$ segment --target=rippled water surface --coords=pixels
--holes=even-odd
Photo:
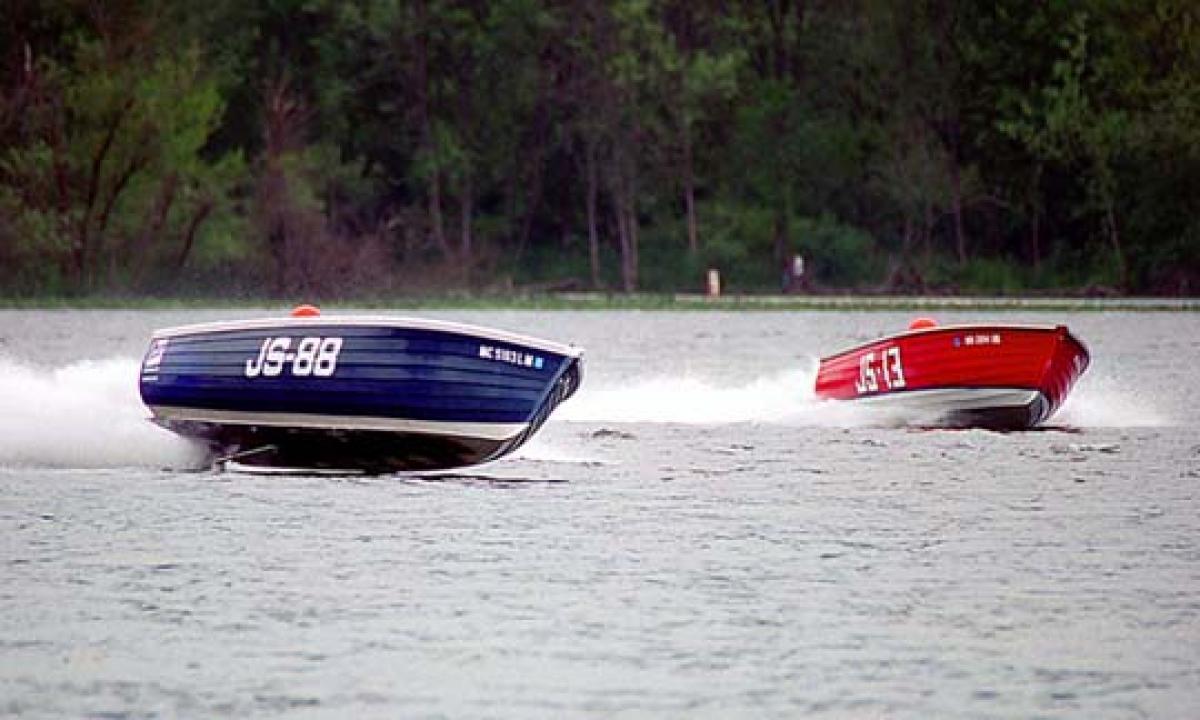
[[[268,477],[207,471],[196,449],[147,423],[136,392],[137,362],[152,328],[187,322],[260,315],[252,312],[8,312],[0,320],[0,714],[61,717],[246,716],[343,717],[443,717],[1190,718],[1200,713],[1200,313],[942,313],[942,322],[994,320],[1068,324],[1091,348],[1094,363],[1048,430],[1006,434],[877,427],[859,409],[815,403],[810,389],[817,357],[904,326],[908,317],[894,313],[425,312],[576,343],[587,348],[584,387],[518,456],[466,473],[436,477]]]

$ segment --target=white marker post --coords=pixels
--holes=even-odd
[[[719,271],[716,269],[709,269],[707,272],[707,296],[715,298],[720,296],[721,292]]]

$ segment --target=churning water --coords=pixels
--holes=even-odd
[[[1047,430],[1006,434],[893,427],[857,407],[817,402],[811,388],[817,357],[903,326],[908,318],[896,313],[788,313],[490,312],[430,314],[578,343],[587,349],[584,387],[517,456],[470,472],[433,477],[269,477],[209,472],[201,450],[148,423],[136,389],[139,356],[153,327],[261,313],[1,312],[0,317],[0,603],[0,714],[30,716],[627,717],[1192,717],[1200,707],[1200,391],[1194,370],[1200,354],[1200,314],[944,313],[941,321],[1066,322],[1092,349],[1093,365]]]
[[[136,383],[140,363],[135,359],[108,359],[100,361],[85,361],[55,369],[36,368],[0,357],[0,465],[50,468],[199,467],[205,462],[202,449],[147,422],[147,413],[141,404]]]

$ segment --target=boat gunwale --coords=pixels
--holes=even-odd
[[[1090,361],[1090,352],[1085,344],[1064,325],[1052,325],[1009,323],[964,323],[952,325],[942,325],[925,328],[910,329],[875,339],[819,359],[818,374],[821,366],[870,347],[886,342],[919,335],[943,332],[958,332],[988,329],[1061,333],[1075,342],[1082,351],[1086,361],[1085,370]]]
[[[576,359],[582,358],[584,348],[502,330],[465,323],[424,318],[353,315],[349,316],[338,316],[263,318],[190,324],[155,330],[151,336],[151,341],[212,333],[233,332],[244,330],[262,330],[277,327],[285,329],[312,327],[333,327],[337,326],[424,330],[477,338],[523,346]]]

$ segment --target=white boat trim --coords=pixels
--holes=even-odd
[[[929,389],[890,392],[856,398],[857,402],[881,407],[900,408],[921,411],[965,411],[998,408],[1028,407],[1035,403],[1041,391],[1025,388],[933,388]]]
[[[958,332],[967,333],[976,332],[1005,331],[1044,332],[1057,333],[1061,327],[1088,355],[1089,352],[1085,344],[1064,325],[1059,324],[1011,323],[960,323],[911,329],[907,329],[860,343],[852,347],[834,354],[822,357],[819,362],[825,363],[879,344],[918,335],[948,332],[953,333]]]
[[[221,410],[158,405],[149,407],[155,416],[164,420],[202,422],[219,424],[332,430],[372,431],[423,434],[486,440],[501,442],[517,436],[528,428],[528,423],[497,423],[424,421],[396,418],[298,413],[280,413]]]
[[[575,346],[490,328],[461,323],[423,318],[376,316],[318,316],[314,317],[283,317],[204,323],[161,329],[153,333],[152,340],[217,332],[245,330],[263,330],[277,328],[288,330],[309,327],[345,326],[356,327],[379,327],[436,331],[472,336],[489,341],[510,343],[578,359],[583,355],[583,349]]]
[[[219,460],[213,466],[225,472],[248,475],[267,476],[309,476],[338,478],[339,477],[360,477],[370,475],[367,471],[355,468],[315,468],[249,464],[231,460]],[[451,477],[460,476],[464,470],[473,471],[494,461],[486,461],[460,467],[431,470],[400,470],[390,471],[391,475],[414,479]]]
[[[971,331],[987,329],[1039,331],[1056,331],[1062,325],[1054,324],[1020,323],[997,322],[999,323],[976,322],[974,323],[961,323],[940,325],[911,329],[906,329],[885,337],[897,337],[903,335],[927,333],[941,331]]]
[[[252,475],[291,476],[295,475],[304,476],[338,477],[367,475],[365,471],[357,469],[306,468],[302,467],[282,467],[278,466],[245,464],[232,460],[218,460],[214,466],[224,471]]]

